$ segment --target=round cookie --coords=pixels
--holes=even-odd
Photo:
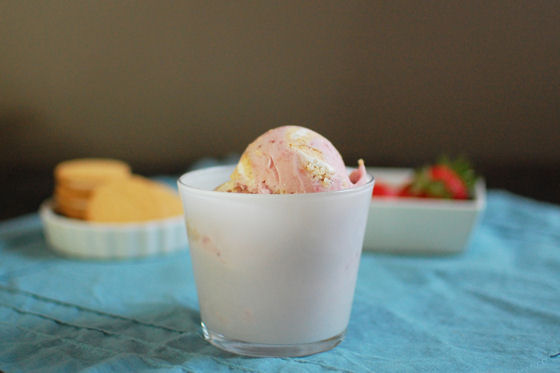
[[[137,222],[167,218],[182,215],[182,205],[179,197],[172,189],[158,183],[139,176],[133,176],[126,179],[118,180],[102,185],[95,189],[87,206],[86,215],[86,220],[94,222]]]
[[[59,164],[55,169],[54,173],[57,184],[63,187],[78,191],[89,191],[101,184],[114,180],[124,179],[130,177],[131,173],[129,165],[122,161],[112,159],[92,158],[85,158],[66,161]]]
[[[81,210],[85,212],[85,209],[90,197],[93,190],[86,192],[88,193],[76,192],[69,188],[57,185],[55,188],[54,198],[58,206],[67,206],[76,209]]]
[[[84,220],[86,217],[86,210],[84,209],[77,209],[70,206],[64,205],[62,205],[57,202],[55,206],[55,211],[65,216],[72,218]]]
[[[55,199],[56,205],[62,208],[66,208],[71,209],[75,211],[83,211],[85,214],[89,200],[73,199],[67,199],[59,198],[59,196],[55,196]]]
[[[93,191],[93,189],[72,189],[71,187],[65,186],[61,184],[56,184],[55,187],[54,194],[62,198],[75,199],[81,199],[86,200],[90,198]]]

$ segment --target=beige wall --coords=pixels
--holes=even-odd
[[[560,162],[560,1],[431,2],[417,1],[302,2],[114,1],[15,1],[0,1],[0,164],[20,164],[26,167],[48,167],[65,158],[89,155],[121,157],[145,168],[178,167],[204,155],[221,155],[240,150],[266,128],[288,123],[304,124],[328,136],[350,163],[362,155],[371,163],[423,161],[443,151],[468,153],[475,159],[500,162]]]

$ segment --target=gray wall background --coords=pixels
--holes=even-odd
[[[560,3],[556,1],[410,1],[246,1],[227,2],[195,1],[22,1],[0,1],[0,165],[28,169],[50,169],[57,161],[78,156],[110,156],[125,159],[143,170],[179,170],[201,156],[219,156],[242,151],[245,145],[266,129],[283,124],[303,124],[327,136],[351,164],[361,155],[372,165],[397,164],[419,164],[443,152],[468,154],[476,161],[497,164],[535,163],[560,164]]]

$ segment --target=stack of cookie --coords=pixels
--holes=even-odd
[[[55,208],[57,212],[68,217],[96,222],[135,222],[159,219],[181,215],[182,209],[180,200],[176,193],[168,187],[131,173],[130,166],[122,161],[110,159],[78,159],[63,162],[55,168]]]
[[[56,210],[60,213],[69,217],[81,219],[85,219],[86,215],[88,202],[94,191],[98,187],[109,182],[117,180],[123,180],[129,178],[131,174],[130,166],[124,162],[118,160],[106,159],[78,159],[62,162],[56,167],[54,172],[55,176],[55,191],[54,195],[56,204]]]

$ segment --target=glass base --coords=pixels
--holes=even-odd
[[[335,347],[343,340],[346,330],[330,338],[316,342],[299,344],[261,344],[229,339],[220,334],[209,329],[203,322],[201,323],[204,339],[216,347],[225,351],[240,355],[256,357],[294,357],[305,356],[329,350]]]

